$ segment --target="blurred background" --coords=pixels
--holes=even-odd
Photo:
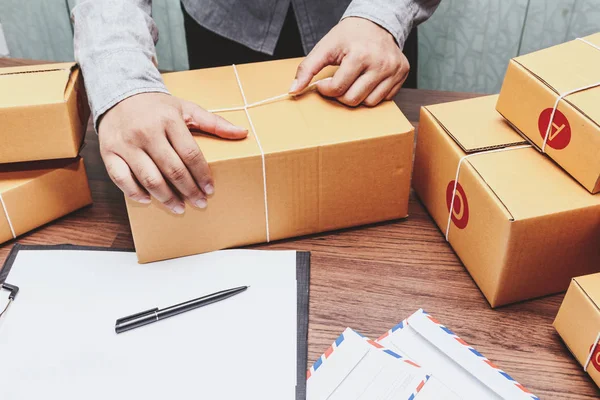
[[[419,28],[419,54],[418,87],[428,89],[490,93],[495,93],[499,91],[508,61],[512,57],[600,31],[600,0],[442,0],[441,5],[431,19]],[[69,16],[76,0],[0,0],[0,56],[42,60],[63,61],[73,61],[72,28]],[[169,71],[189,69],[182,12],[179,0],[153,0],[153,15],[161,32],[157,48],[160,70]]]

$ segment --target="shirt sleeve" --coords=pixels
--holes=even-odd
[[[353,0],[342,17],[342,19],[349,17],[359,17],[367,19],[379,25],[392,34],[401,48],[403,48],[408,35],[412,29],[429,18],[442,0]]]
[[[92,112],[94,127],[97,127],[98,118],[117,103],[133,95],[146,92],[159,92],[168,93],[157,68],[155,44],[158,39],[158,30],[151,16],[152,0],[88,0],[78,2],[71,15],[74,26],[74,45],[75,59],[79,64],[83,73],[86,90]]]

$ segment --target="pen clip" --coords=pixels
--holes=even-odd
[[[19,291],[19,287],[7,283],[3,283],[0,287],[1,288],[6,290],[10,292],[9,294],[9,298],[10,300],[14,300],[16,297]]]
[[[122,324],[141,317],[154,314],[159,310],[158,308],[154,308],[149,310],[138,313],[132,315],[117,319],[116,324],[116,325],[120,325]]]
[[[17,286],[8,284],[9,283],[3,283],[0,285],[0,289],[4,289],[8,291],[9,291],[8,302],[2,311],[0,311],[0,318],[6,313],[12,303],[15,299],[19,291],[19,289]]]

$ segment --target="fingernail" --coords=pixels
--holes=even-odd
[[[204,192],[208,195],[212,195],[214,192],[214,186],[211,184],[206,184],[204,188]]]
[[[203,209],[207,207],[207,201],[204,199],[200,199],[196,201],[195,204],[197,207]]]
[[[147,204],[151,203],[151,198],[149,197],[144,197],[137,199],[138,202],[142,204]]]
[[[293,93],[297,90],[298,86],[298,80],[296,79],[294,79],[289,90],[289,93]]]
[[[176,214],[183,214],[185,210],[184,206],[180,204],[178,204],[172,208],[172,211]]]
[[[247,128],[240,126],[234,126],[235,128],[236,129],[241,132],[247,132]]]

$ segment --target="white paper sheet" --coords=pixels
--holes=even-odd
[[[280,400],[295,399],[297,339],[296,253],[231,250],[142,265],[138,264],[134,253],[97,251],[24,250],[19,252],[7,281],[20,287],[20,292],[0,328],[0,398],[5,400],[58,399],[64,400],[125,399],[269,399]],[[224,301],[118,335],[114,331],[115,319],[156,307],[162,308],[221,290],[244,285],[252,286],[247,291]]]

